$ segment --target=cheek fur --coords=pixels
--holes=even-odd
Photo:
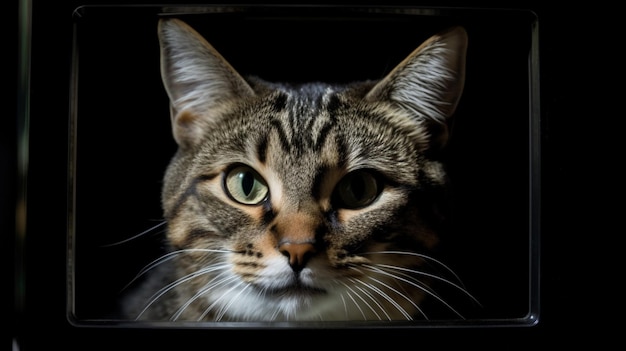
[[[241,236],[245,237],[247,233],[254,232],[263,220],[263,209],[259,206],[247,206],[236,203],[225,194],[219,180],[214,179],[197,184],[195,191],[189,191],[180,197],[176,210],[168,221],[168,239],[173,246],[181,248],[190,247],[192,242],[197,238],[204,237],[212,237],[227,238]]]

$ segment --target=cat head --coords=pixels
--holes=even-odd
[[[158,30],[161,49],[161,75],[170,101],[173,136],[180,147],[164,175],[163,206],[168,225],[168,241],[174,249],[187,250],[178,267],[190,276],[212,265],[222,267],[189,282],[195,292],[215,284],[201,310],[218,304],[233,318],[307,318],[319,314],[332,318],[340,299],[352,298],[356,306],[340,318],[353,318],[360,309],[357,296],[363,297],[349,283],[375,284],[371,294],[378,296],[381,304],[391,306],[384,313],[401,318],[418,313],[417,303],[425,295],[422,280],[408,278],[424,261],[424,253],[436,246],[441,214],[436,207],[447,179],[442,164],[431,157],[431,150],[443,147],[448,139],[448,124],[463,91],[467,32],[459,26],[429,38],[381,80],[339,85],[317,83],[298,85],[268,82],[255,77],[242,77],[201,35],[179,19],[161,19]],[[222,297],[231,290],[250,289],[236,294],[241,300],[236,303]],[[217,274],[231,283],[214,284]],[[327,306],[323,312],[312,310],[312,306]],[[403,267],[390,274],[385,267]],[[396,286],[403,280],[408,281],[403,289]]]

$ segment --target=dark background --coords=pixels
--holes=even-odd
[[[612,55],[606,51],[594,52],[604,37],[595,35],[598,24],[589,20],[607,12],[607,8],[548,8],[530,3],[510,4],[511,8],[531,9],[538,15],[540,26],[542,157],[540,303],[539,324],[533,327],[345,330],[160,330],[71,326],[66,317],[66,265],[68,128],[73,8],[90,2],[55,4],[34,1],[32,9],[32,57],[29,105],[18,90],[13,119],[7,117],[2,123],[2,229],[8,248],[12,247],[14,275],[13,334],[23,349],[38,349],[43,331],[48,329],[44,343],[68,349],[82,349],[94,343],[103,347],[182,345],[209,346],[217,338],[244,346],[278,342],[287,335],[313,341],[330,334],[339,334],[341,345],[362,345],[373,339],[435,345],[463,344],[497,349],[536,344],[547,338],[566,343],[583,339],[603,343],[601,329],[610,325],[592,291],[602,290],[600,272],[592,268],[598,252],[606,252],[607,222],[612,213],[593,195],[611,182],[609,177],[596,177],[598,171],[609,169],[602,152],[612,148],[610,113],[604,112],[612,99],[595,100],[600,85],[589,85],[588,78],[601,74],[596,58]],[[77,238],[85,251],[76,258],[87,271],[77,282],[77,311],[85,318],[98,318],[109,306],[108,296],[137,271],[126,266],[117,245],[110,254],[100,247],[148,229],[159,218],[158,199],[161,174],[174,147],[170,139],[167,107],[159,80],[154,18],[128,18],[120,17],[94,20],[102,29],[88,28],[96,40],[85,44],[87,52],[104,55],[111,64],[87,68],[85,81],[103,83],[86,91],[77,111],[93,111],[88,123],[79,118],[79,159],[77,204],[87,204],[77,215]],[[485,232],[478,229],[457,241],[458,267],[465,282],[487,302],[488,316],[515,316],[524,310],[524,276],[527,268],[520,258],[527,250],[523,228],[528,218],[524,179],[526,148],[516,148],[528,132],[528,125],[517,125],[510,107],[522,107],[526,103],[517,99],[526,92],[515,91],[518,71],[492,55],[482,57],[478,48],[505,55],[525,45],[506,41],[516,21],[490,19],[498,27],[489,29],[490,22],[467,22],[468,30],[480,32],[483,42],[471,49],[468,65],[488,68],[490,74],[470,70],[459,116],[483,110],[479,125],[464,125],[458,117],[458,145],[452,145],[458,160],[479,160],[479,171],[472,173],[459,165],[465,202],[460,208],[472,208],[470,226],[490,225]],[[209,39],[236,68],[242,67],[280,79],[297,73],[303,79],[334,80],[337,75],[323,76],[328,70],[315,70],[311,65],[281,66],[286,70],[262,72],[269,65],[261,59],[256,67],[238,50],[251,50],[250,46],[230,46],[221,34]],[[369,58],[377,67],[370,78],[377,78],[426,38],[429,30],[448,24],[437,20],[415,31],[424,37],[389,41],[379,32],[378,44],[398,48],[393,55]],[[26,183],[11,170],[18,167],[18,137],[25,105],[30,109],[29,168]],[[278,48],[293,44],[288,31],[277,28],[266,45],[253,52],[255,58],[267,57]],[[9,234],[17,231],[15,205],[24,195],[22,184],[27,184],[27,230],[23,241]],[[360,78],[351,60],[341,61],[342,56],[311,57],[315,63],[325,59],[342,66],[340,79]],[[337,44],[336,51],[363,44],[360,30]],[[493,245],[487,254],[474,255],[464,248],[486,243]],[[261,45],[256,32],[243,32],[240,39]],[[473,184],[488,185],[490,196],[483,197]],[[320,45],[338,43],[331,30]],[[446,5],[493,8],[486,4],[450,3]],[[88,281],[87,272],[101,278],[99,287]],[[306,36],[311,27],[303,26],[294,36]],[[610,32],[608,19],[600,24],[603,33]],[[507,199],[505,208],[489,201]],[[123,37],[124,42],[107,43],[107,39]],[[136,197],[127,201],[127,186]],[[499,231],[516,239],[498,237]],[[403,25],[395,23],[390,33]],[[476,279],[464,278],[471,272]],[[502,69],[503,76],[492,73]]]
[[[529,12],[445,11],[437,15],[377,14],[307,8],[305,12],[294,9],[257,9],[243,13],[195,14],[182,17],[204,35],[243,75],[254,74],[269,80],[296,82],[319,81],[345,83],[356,80],[379,79],[430,36],[454,24],[465,26],[471,39],[465,93],[456,114],[453,136],[446,154],[453,186],[453,227],[438,258],[450,265],[484,307],[465,317],[500,320],[521,319],[530,313],[529,308],[529,283],[530,247],[539,244],[529,240],[529,79],[528,66],[533,20]],[[156,230],[139,239],[112,246],[102,246],[132,237],[155,225],[161,217],[159,197],[162,174],[175,149],[170,129],[168,101],[160,81],[158,44],[156,38],[157,11],[144,8],[126,9],[93,7],[81,9],[77,22],[78,48],[76,125],[76,165],[75,240],[76,316],[81,319],[109,317],[119,292],[142,267],[158,257],[162,241],[162,231]],[[294,38],[276,39],[288,31],[294,33]],[[460,306],[469,305],[467,297]]]

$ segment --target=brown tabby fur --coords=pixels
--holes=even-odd
[[[162,200],[170,252],[142,272],[150,277],[125,301],[128,318],[147,320],[213,321],[400,320],[430,317],[420,304],[428,297],[454,311],[454,307],[437,294],[434,282],[463,290],[453,273],[431,255],[439,240],[438,232],[444,220],[441,208],[447,179],[443,165],[433,157],[446,144],[449,118],[453,115],[463,89],[467,35],[460,26],[434,36],[422,44],[382,80],[359,82],[343,86],[316,83],[294,86],[241,77],[214,48],[189,26],[177,19],[161,19],[158,30],[161,47],[162,77],[171,103],[172,131],[179,148],[164,176]]]

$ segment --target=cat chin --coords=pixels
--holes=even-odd
[[[351,316],[345,310],[345,306],[337,304],[337,301],[324,294],[314,295],[293,293],[276,299],[262,299],[260,304],[258,298],[251,298],[246,301],[239,301],[236,307],[231,306],[229,310],[229,319],[237,321],[254,322],[277,322],[300,321],[344,321],[354,319],[364,320],[362,314]]]
[[[300,320],[314,304],[315,298],[311,292],[298,292],[298,289],[291,289],[282,291],[268,292],[262,297],[256,296],[243,296],[237,299],[237,303],[228,307],[228,319],[239,321],[281,321]]]
[[[229,310],[229,315],[226,319],[234,321],[253,322],[320,322],[383,320],[406,320],[412,318],[397,311],[395,307],[381,303],[377,306],[387,312],[377,311],[364,307],[358,308],[353,306],[349,307],[353,302],[344,301],[337,297],[328,294],[306,295],[290,294],[278,299],[259,299],[251,298],[246,301],[238,301],[237,307],[231,306]]]

